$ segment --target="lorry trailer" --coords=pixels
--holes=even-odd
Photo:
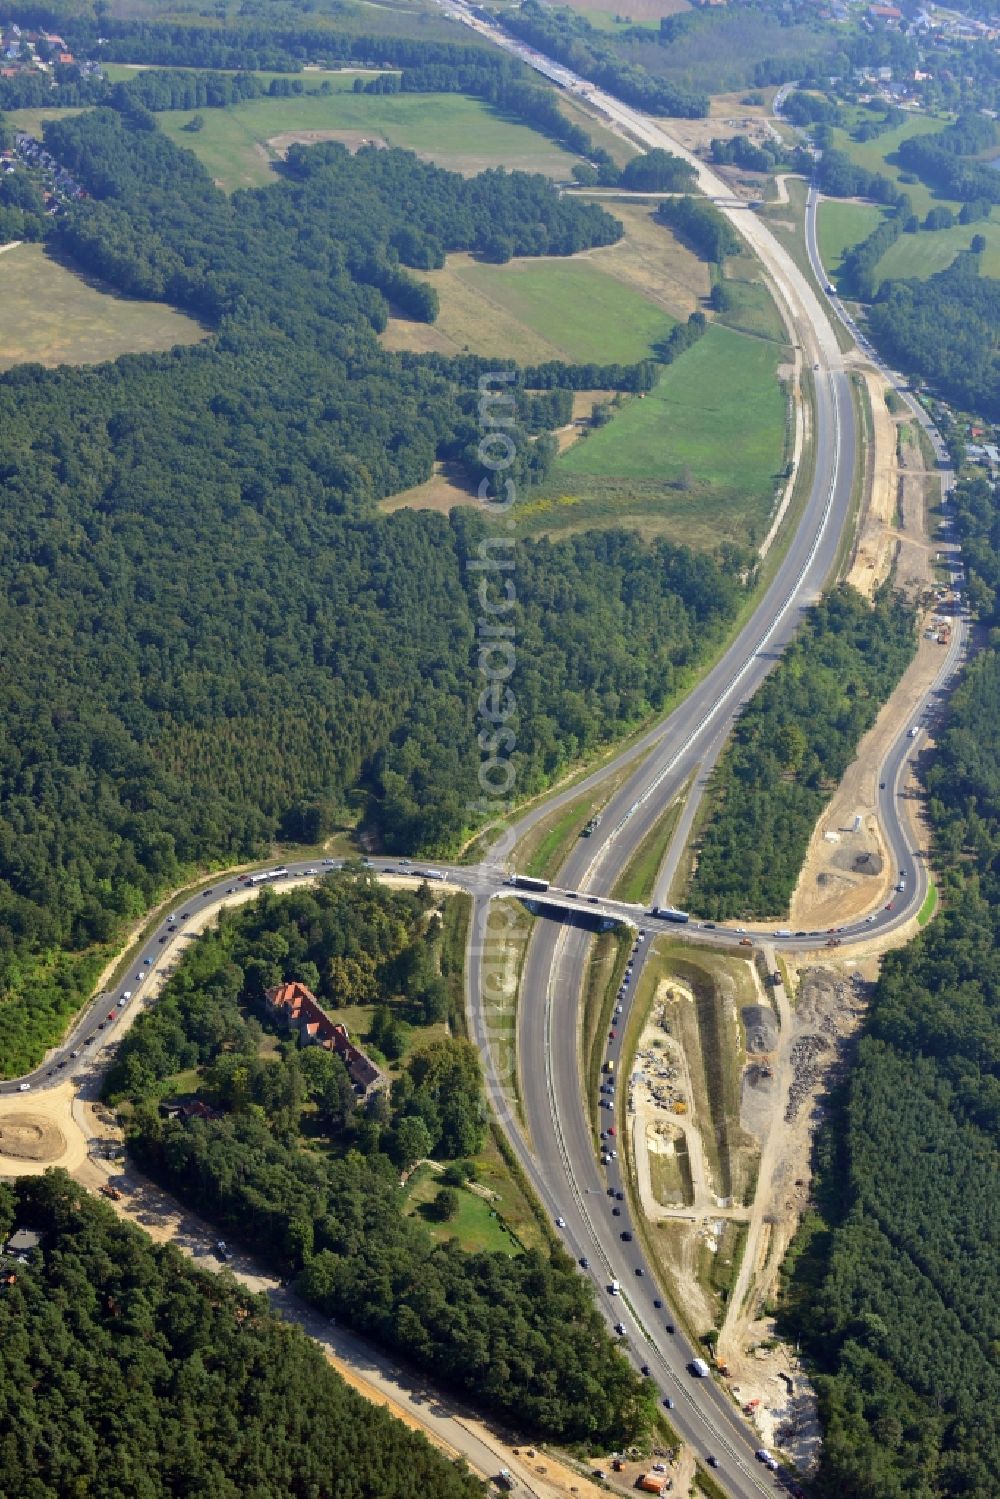
[[[515,873],[510,877],[509,882],[514,887],[541,892],[549,891],[550,885],[548,880],[521,875]]]

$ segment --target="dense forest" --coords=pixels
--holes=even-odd
[[[15,1499],[60,1499],[83,1493],[98,1499],[204,1499],[276,1499],[321,1494],[327,1499],[471,1499],[483,1489],[400,1421],[350,1390],[307,1337],[271,1314],[266,1297],[252,1295],[229,1278],[197,1271],[174,1247],[157,1245],[59,1172],[0,1184],[0,1247],[15,1225],[34,1229],[42,1239],[24,1263],[6,1262],[0,1288],[0,1494]]]
[[[814,1357],[825,1434],[818,1492],[836,1499],[882,1499],[913,1495],[925,1499],[992,1499],[1000,1467],[1000,1280],[995,1249],[1000,1237],[1000,956],[1000,656],[989,650],[972,665],[955,696],[926,777],[943,909],[919,939],[885,957],[855,1066],[820,1136],[814,1210],[805,1221],[787,1265],[786,1328]]]
[[[704,916],[774,918],[786,913],[811,835],[828,797],[850,763],[862,734],[868,729],[908,663],[915,648],[914,616],[886,589],[872,607],[849,587],[841,586],[811,610],[802,629],[777,666],[747,706],[714,773],[706,820],[699,835],[697,867],[687,892],[692,906]]]
[[[956,512],[957,528],[961,541],[963,563],[966,571],[966,596],[970,607],[983,624],[994,627],[1000,623],[1000,505],[997,500],[996,486],[983,477],[965,477],[953,488],[952,497]]]
[[[484,1108],[478,1058],[469,1042],[448,1037],[422,1041],[418,1029],[439,1019],[446,1001],[440,973],[439,925],[428,893],[392,893],[365,871],[330,874],[317,888],[280,896],[268,891],[250,906],[223,914],[217,931],[199,938],[153,1011],[142,1016],[122,1042],[107,1092],[135,1108],[129,1146],[142,1167],[197,1210],[297,1281],[303,1294],[339,1318],[397,1348],[429,1372],[527,1429],[558,1439],[620,1444],[640,1430],[651,1414],[643,1383],[615,1350],[589,1288],[560,1247],[511,1255],[464,1252],[453,1239],[435,1245],[424,1222],[401,1211],[399,1172],[428,1155],[450,1162],[475,1154],[482,1142]],[[261,1056],[264,989],[290,978],[315,984],[328,1005],[375,1004],[369,1050],[408,1025],[410,1046],[390,1090],[357,1107],[338,1057],[290,1039]],[[200,1096],[222,1112],[212,1120],[164,1120],[155,1106],[171,1073],[194,1067],[200,1069]]]
[[[960,254],[951,266],[926,280],[884,281],[867,315],[872,338],[888,360],[927,382],[961,409],[1000,419],[1000,280],[981,275],[978,256],[986,242],[970,232],[971,250]]]
[[[389,848],[448,849],[472,821],[482,754],[475,706],[483,686],[475,647],[489,519],[478,512],[378,515],[376,501],[429,477],[435,458],[462,464],[478,483],[482,360],[388,355],[376,339],[392,304],[432,320],[436,298],[407,268],[437,264],[449,249],[478,246],[483,254],[558,253],[617,238],[619,225],[597,208],[560,197],[543,178],[492,171],[467,181],[399,151],[294,148],[280,184],[225,198],[195,159],[157,132],[154,117],[131,96],[123,112],[106,109],[47,123],[46,142],[93,194],[55,221],[60,249],[125,293],[166,299],[202,318],[208,336],[201,344],[85,369],[20,366],[0,378],[4,528],[2,615],[10,662],[0,689],[0,1070],[23,1071],[58,1034],[100,961],[74,966],[64,956],[104,943],[193,866],[258,856],[277,834],[316,841],[356,795],[370,831]],[[520,794],[538,789],[564,765],[665,704],[687,668],[717,641],[744,596],[747,558],[733,547],[712,558],[614,531],[519,545],[511,620],[518,643],[511,761]],[[541,393],[515,379],[510,477],[522,489],[544,473],[555,446],[546,429],[566,420],[566,391],[582,382],[648,389],[655,365],[577,370],[554,362],[530,373]]]

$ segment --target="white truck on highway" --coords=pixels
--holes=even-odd
[[[708,1377],[710,1372],[708,1364],[704,1359],[695,1357],[689,1364],[688,1367],[693,1376],[700,1378]]]

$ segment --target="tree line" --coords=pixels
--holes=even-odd
[[[873,339],[888,360],[928,383],[959,408],[995,418],[1000,415],[1000,359],[997,342],[1000,331],[1000,280],[981,275],[980,255],[986,248],[985,238],[973,234],[968,251],[959,254],[951,266],[924,281],[914,280],[883,281],[867,313],[868,323]]]
[[[701,258],[712,263],[720,264],[730,255],[738,254],[744,246],[741,238],[721,212],[705,199],[687,196],[664,200],[658,207],[656,217]]]
[[[251,1494],[267,1499],[310,1494],[350,1499],[364,1492],[397,1499],[419,1492],[433,1499],[474,1499],[482,1485],[402,1423],[349,1388],[310,1339],[271,1313],[266,1296],[251,1294],[230,1277],[201,1272],[172,1245],[158,1245],[86,1193],[61,1170],[0,1184],[0,1246],[16,1224],[40,1233],[41,1246],[29,1252],[26,1263],[6,1263],[0,1287],[0,1340],[4,1349],[0,1378],[0,1487],[4,1493],[48,1499],[84,1492],[110,1499],[213,1496],[232,1499]]]
[[[224,913],[217,931],[198,939],[154,1009],[140,1017],[121,1045],[117,1066],[108,1079],[109,1095],[132,1105],[129,1147],[143,1167],[189,1204],[296,1281],[303,1295],[346,1323],[373,1335],[478,1403],[529,1430],[555,1439],[619,1445],[635,1437],[650,1418],[652,1405],[644,1384],[614,1347],[587,1283],[561,1248],[517,1254],[466,1252],[453,1239],[435,1244],[421,1218],[404,1213],[398,1173],[426,1154],[459,1161],[477,1152],[483,1137],[483,1099],[478,1059],[470,1042],[447,1038],[415,1045],[387,1095],[379,1092],[364,1106],[350,1107],[335,1058],[288,1039],[274,1055],[260,1056],[263,989],[280,979],[313,978],[341,1006],[355,996],[390,1011],[405,1011],[420,1025],[428,986],[439,974],[436,921],[428,916],[428,896],[391,893],[362,871],[331,874],[314,889],[281,896],[269,891],[250,907]],[[172,1070],[197,1066],[200,1095],[223,1111],[219,1118],[186,1122],[162,1119],[155,1105]]]
[[[700,913],[717,919],[737,917],[772,918],[786,913],[812,834],[827,799],[849,765],[860,740],[905,669],[915,649],[914,615],[886,588],[872,606],[848,586],[840,586],[814,607],[781,661],[742,712],[732,738],[713,775],[706,820],[699,836],[697,868],[689,884],[688,900]]]

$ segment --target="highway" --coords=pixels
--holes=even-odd
[[[558,876],[558,886],[577,892],[609,890],[672,799],[691,781],[686,806],[658,880],[655,900],[664,901],[710,769],[728,737],[739,708],[759,686],[830,577],[849,512],[856,453],[855,415],[842,355],[828,317],[808,279],[757,216],[735,200],[725,183],[657,124],[538,53],[472,17],[463,5],[441,0],[445,9],[589,104],[637,143],[669,150],[694,166],[700,188],[740,231],[764,267],[787,322],[815,376],[815,476],[801,519],[773,581],[740,636],[679,709],[624,755],[514,824],[512,843],[535,822],[632,763],[635,767],[603,809],[598,829],[574,848]],[[670,1420],[703,1460],[711,1460],[727,1492],[739,1498],[773,1490],[774,1479],[754,1460],[755,1438],[729,1398],[712,1380],[694,1380],[685,1371],[694,1351],[676,1331],[668,1332],[660,1293],[633,1224],[618,1159],[599,1167],[581,1089],[580,1004],[591,939],[578,920],[539,923],[523,964],[518,1012],[519,1089],[527,1130],[501,1109],[511,1141],[549,1212],[562,1223],[567,1248],[602,1287],[620,1281],[623,1294],[605,1297],[606,1314],[625,1332],[634,1361],[649,1368],[662,1397],[674,1402]],[[837,941],[842,951],[853,939],[874,937],[912,918],[926,895],[929,875],[911,844],[897,807],[909,753],[919,748],[923,725],[917,720],[893,748],[880,774],[879,811],[890,858],[897,859],[902,892],[851,930],[775,938],[779,946]],[[473,941],[467,971],[470,1016],[481,1053],[490,1058],[481,974]],[[820,289],[827,286],[816,243],[816,195],[811,193],[807,227],[810,261]],[[964,650],[964,631],[958,621],[937,685],[947,685]],[[606,1051],[620,1075],[620,1047],[631,993],[623,993],[623,1018]],[[601,1099],[608,1130],[605,1149],[614,1146],[617,1095]],[[861,339],[838,299],[832,311]],[[639,941],[633,973],[638,976],[648,943]],[[696,940],[711,929],[687,924],[682,931]],[[921,411],[940,459],[944,447]],[[499,1081],[490,1063],[491,1094],[500,1095]],[[709,940],[739,941],[712,928]]]
[[[880,774],[879,814],[886,843],[907,884],[891,905],[835,932],[744,932],[691,920],[681,926],[604,895],[674,796],[691,780],[688,804],[656,895],[661,900],[709,768],[725,743],[741,707],[761,684],[831,575],[849,512],[856,457],[855,417],[848,372],[825,310],[809,280],[755,214],[734,202],[727,186],[656,123],[473,18],[462,6],[442,0],[444,9],[518,55],[562,86],[577,92],[636,141],[681,155],[695,166],[701,187],[731,219],[762,263],[815,380],[814,477],[799,522],[772,580],[740,634],[681,706],[613,761],[517,820],[515,840],[537,821],[629,766],[624,782],[608,801],[594,837],[578,842],[550,890],[525,899],[543,916],[526,956],[518,1009],[518,1056],[526,1131],[513,1115],[499,1078],[490,1044],[484,921],[492,900],[515,892],[500,844],[477,867],[437,867],[432,872],[475,898],[467,967],[470,1027],[483,1059],[491,1100],[529,1178],[571,1253],[594,1280],[609,1322],[624,1328],[624,1345],[637,1365],[647,1365],[660,1398],[674,1402],[669,1419],[702,1459],[718,1461],[717,1480],[736,1499],[774,1492],[775,1478],[754,1460],[755,1437],[724,1390],[712,1379],[693,1379],[686,1370],[694,1351],[679,1332],[666,1330],[672,1318],[640,1245],[618,1160],[599,1166],[581,1090],[579,1031],[580,988],[597,922],[607,918],[636,929],[635,978],[654,935],[668,932],[705,943],[730,946],[767,939],[786,951],[815,951],[836,937],[842,959],[852,945],[888,934],[912,919],[928,891],[928,874],[899,812],[900,790],[911,758],[966,648],[963,622],[957,622],[935,689],[888,755]],[[0,1094],[44,1087],[73,1076],[113,1041],[123,1010],[143,1004],[149,975],[172,965],[185,946],[185,926],[194,908],[218,909],[242,890],[245,877],[227,876],[213,890],[188,898],[149,932],[123,980],[88,1006],[67,1042],[30,1075],[0,1085]],[[321,877],[335,861],[290,863],[275,884]],[[423,879],[422,868],[405,860],[367,860],[375,873]],[[811,192],[807,224],[810,255],[820,288],[826,284],[815,240],[816,198]],[[622,996],[623,1016],[607,1055],[618,1064],[634,977]],[[616,1130],[626,1091],[619,1079],[620,1094],[603,1107],[607,1131]],[[938,434],[920,412],[939,457],[945,453]],[[843,307],[833,298],[833,311],[860,338]],[[607,1294],[613,1279],[621,1282],[621,1295]]]

